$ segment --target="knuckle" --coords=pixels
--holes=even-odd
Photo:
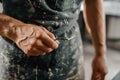
[[[33,47],[31,46],[29,46],[26,51],[28,53],[30,53],[33,49]]]
[[[37,35],[36,33],[36,38],[39,38],[41,35],[40,31],[41,32],[39,29]]]
[[[43,38],[44,37],[46,37],[46,33],[45,32],[41,32],[43,33],[39,36]]]
[[[44,32],[39,33],[37,34],[37,38],[43,38],[44,36]]]
[[[30,48],[36,45],[37,39],[33,39],[35,40],[31,41]]]
[[[46,30],[42,25],[41,28],[42,30]]]
[[[52,33],[50,33],[51,37],[54,38],[55,38],[54,34]]]

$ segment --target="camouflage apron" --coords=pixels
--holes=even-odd
[[[26,23],[30,23],[40,25],[42,25],[47,29],[53,33],[56,37],[61,38],[59,48],[49,53],[44,56],[39,56],[35,57],[31,56],[28,56],[21,51],[16,45],[15,43],[8,39],[4,37],[0,37],[0,80],[84,80],[83,58],[82,49],[82,44],[79,29],[77,22],[77,21],[79,14],[81,0],[3,0],[3,13],[7,15],[11,16],[22,21]]]

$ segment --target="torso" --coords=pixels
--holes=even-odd
[[[11,16],[19,19],[20,17],[20,19],[24,18],[33,19],[43,19],[42,15],[43,17],[44,15],[44,19],[48,19],[49,15],[51,17],[60,16],[61,18],[61,15],[64,19],[65,17],[68,18],[75,18],[75,15],[77,18],[79,13],[81,0],[3,0],[3,5],[4,5],[3,7],[4,13]],[[51,18],[48,20],[52,20]]]
[[[55,24],[57,23],[56,22],[60,23],[61,28],[55,28],[54,30],[54,34],[63,38],[73,38],[70,40],[65,40],[60,41],[60,43],[59,48],[48,54],[44,56],[33,57],[29,57],[24,54],[15,44],[14,42],[10,42],[12,43],[12,45],[8,43],[10,41],[9,38],[6,42],[5,40],[0,38],[1,43],[0,44],[0,51],[1,58],[0,56],[1,61],[5,61],[7,63],[2,63],[0,66],[0,70],[2,70],[5,72],[0,76],[0,80],[1,78],[1,76],[5,76],[5,78],[1,80],[13,80],[13,79],[20,80],[84,80],[83,77],[84,74],[83,69],[83,64],[82,45],[78,26],[76,23],[76,21],[78,17],[80,8],[80,4],[81,0],[47,0],[49,1],[41,0],[3,0],[3,13],[8,15],[25,22],[30,23],[34,23],[40,25],[42,25],[48,28],[48,27],[52,28],[51,27],[59,26]],[[6,61],[2,59],[4,57],[9,61]],[[5,46],[6,44],[7,48]],[[8,64],[10,65],[6,65],[8,66],[5,65]],[[6,67],[2,67],[4,66],[6,66]],[[6,70],[9,69],[9,71]]]

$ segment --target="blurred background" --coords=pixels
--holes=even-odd
[[[119,74],[120,70],[120,0],[104,0],[104,8],[105,12],[106,24],[106,34],[107,50],[107,64],[109,73],[107,75],[105,80],[120,80],[120,72]],[[81,31],[83,42],[84,51],[85,65],[85,80],[90,80],[92,71],[91,70],[91,64],[94,54],[95,54],[94,51],[93,44],[92,46],[90,38],[85,32],[85,27],[82,11],[83,11],[83,7],[82,6],[81,11],[80,17],[78,21],[80,24],[79,23],[81,30]]]
[[[120,71],[120,0],[104,0],[104,6],[106,21],[106,34],[107,50],[107,64],[109,72],[107,75],[105,80],[120,80],[120,78],[115,77],[117,76]],[[90,80],[92,71],[91,70],[91,63],[94,53],[94,49],[92,44],[91,43],[90,37],[85,33],[85,26],[82,12],[83,10],[83,6],[81,9],[81,13],[78,21],[81,29],[80,28],[81,32],[83,41],[84,52],[85,66],[85,80]],[[2,4],[0,4],[0,12],[2,12]],[[116,78],[118,79],[115,79]]]

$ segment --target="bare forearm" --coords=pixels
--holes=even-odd
[[[91,30],[92,39],[96,49],[97,54],[101,55],[105,53],[103,52],[107,50],[106,49],[105,43],[106,45],[105,40],[105,25],[104,14],[102,6],[103,5],[103,1],[101,0],[92,0],[94,1],[89,0],[85,0],[84,4],[84,8],[85,20],[86,24],[87,23]]]
[[[14,34],[16,30],[16,26],[24,23],[22,23],[22,22],[13,18],[3,14],[0,14],[0,35],[3,36],[7,37],[11,39],[15,38],[16,36]]]

